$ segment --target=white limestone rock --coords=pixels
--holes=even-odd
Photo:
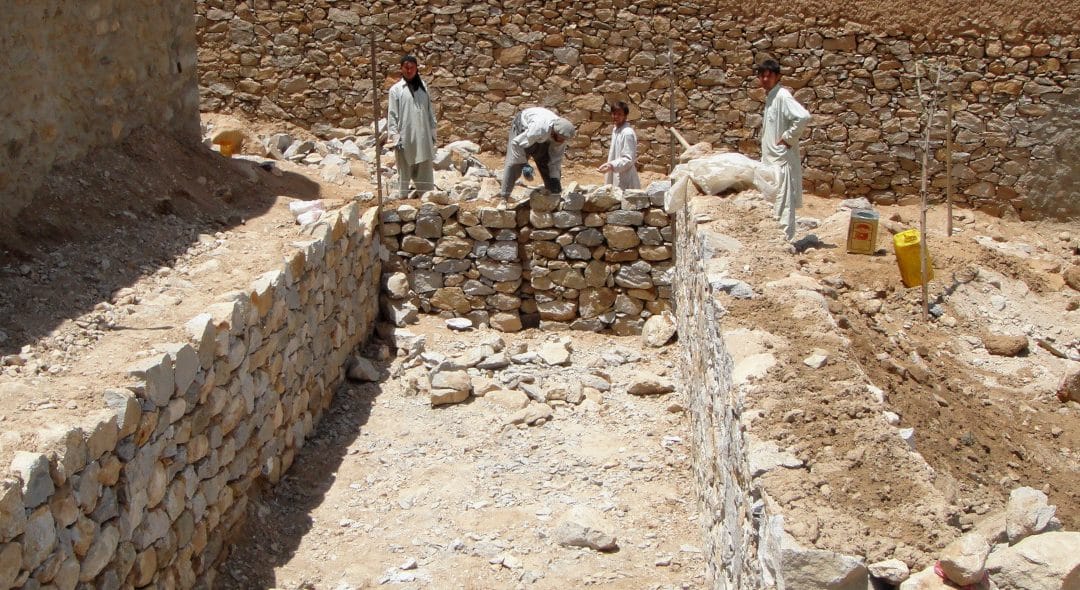
[[[979,534],[967,534],[949,544],[942,552],[939,561],[942,570],[950,581],[962,586],[975,583],[983,579],[985,572],[985,563],[991,547]]]
[[[543,361],[548,365],[553,366],[565,366],[570,364],[571,358],[570,342],[566,340],[560,340],[555,342],[547,342],[542,345],[538,354]]]
[[[366,382],[374,382],[379,380],[380,376],[379,370],[372,361],[363,357],[357,356],[352,358],[347,374],[348,378],[355,381]]]
[[[655,315],[646,320],[642,330],[642,337],[643,341],[647,346],[656,347],[661,347],[667,344],[676,333],[677,328],[673,315],[669,312],[663,312],[663,313]]]
[[[667,379],[642,373],[637,373],[630,377],[627,392],[633,395],[660,395],[672,392],[676,389]]]
[[[511,411],[522,410],[528,406],[530,402],[529,397],[521,391],[504,389],[499,389],[493,391],[487,392],[484,397],[496,405]]]
[[[509,424],[541,425],[553,417],[553,411],[551,407],[543,403],[532,402],[527,407],[516,412],[507,420]]]
[[[991,553],[986,564],[992,580],[999,590],[1072,590],[1080,587],[1080,532],[1055,531],[1027,537],[1011,547],[1000,546]]]
[[[910,569],[904,562],[898,559],[893,558],[878,562],[868,565],[868,571],[871,577],[888,583],[894,586],[899,585],[909,578],[910,574]]]
[[[574,505],[560,519],[554,533],[556,541],[561,545],[567,547],[582,547],[604,552],[618,550],[617,538],[613,531],[612,525],[606,521],[602,513],[595,509],[584,505]]]
[[[1031,487],[1023,487],[1012,490],[1006,509],[1006,532],[1010,544],[1015,544],[1027,536],[1040,533],[1050,528],[1058,528],[1060,524],[1055,517],[1056,507],[1048,504],[1048,496],[1044,493]]]

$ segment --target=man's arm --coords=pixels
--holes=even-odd
[[[805,129],[811,119],[811,114],[788,93],[784,93],[782,96],[781,108],[785,121],[789,121],[781,136],[780,141],[789,147],[797,144]]]
[[[387,120],[387,132],[388,142],[392,148],[398,146],[400,135],[400,106],[396,89],[396,85],[389,90]]]

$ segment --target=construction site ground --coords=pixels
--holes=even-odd
[[[221,587],[359,588],[393,582],[401,587],[696,588],[705,584],[681,391],[656,398],[629,397],[622,388],[630,370],[674,376],[679,344],[645,352],[638,339],[574,333],[572,362],[568,370],[610,372],[611,390],[578,406],[558,408],[550,422],[527,428],[505,425],[505,412],[483,399],[435,410],[396,376],[401,359],[386,358],[382,383],[347,385],[284,481],[251,503],[248,533],[221,569]],[[332,209],[374,189],[367,181],[326,182],[304,165],[278,162],[279,174],[141,130],[118,148],[102,149],[53,171],[33,207],[0,233],[0,465],[16,450],[47,450],[54,426],[81,423],[102,407],[102,390],[130,382],[122,370],[156,344],[184,340],[184,323],[211,303],[280,263],[289,245],[303,235],[286,208],[291,200],[322,198]],[[948,484],[956,518],[940,526],[956,533],[977,517],[1002,508],[1011,488],[1027,485],[1045,491],[1067,530],[1080,529],[1080,404],[1059,401],[1054,392],[1063,376],[1080,368],[1075,356],[1080,340],[1079,294],[1062,276],[1079,261],[1077,223],[1009,221],[958,208],[955,235],[946,238],[944,205],[930,210],[928,239],[936,274],[929,291],[941,317],[924,320],[919,289],[903,288],[889,242],[891,230],[918,227],[918,205],[882,206],[878,255],[849,255],[844,248],[849,216],[838,200],[807,195],[801,232],[806,250],[775,260],[779,249],[747,248],[735,269],[754,269],[754,282],[787,276],[794,268],[835,288],[829,304],[867,375],[888,394],[885,407],[916,432],[917,450]],[[579,502],[600,510],[619,539],[619,551],[608,553],[559,546],[550,535],[562,513]],[[414,330],[427,336],[428,348],[458,355],[489,331],[449,332],[437,318],[425,318]],[[774,333],[799,320],[750,300],[729,306],[731,325],[758,325]],[[738,224],[741,208],[717,201],[728,230],[746,243],[779,240],[779,229],[756,221]],[[1018,356],[991,356],[982,341],[987,334],[1027,334],[1030,347]],[[800,449],[841,444],[826,430],[807,428],[795,432]],[[856,481],[842,493],[859,495],[867,512],[894,500]],[[596,162],[575,162],[571,153],[565,180],[597,184]],[[560,335],[530,331],[501,338],[531,348]],[[770,393],[794,408],[813,383],[791,382],[791,389]],[[771,371],[793,373],[801,355],[783,356]],[[927,545],[899,527],[896,541],[914,547]],[[484,153],[480,159],[497,170],[501,155]],[[882,353],[904,361],[905,371],[882,361]],[[250,134],[265,136],[273,129],[252,124]],[[603,353],[622,350],[622,364]]]

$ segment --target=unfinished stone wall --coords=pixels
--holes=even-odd
[[[72,0],[44,0],[5,3],[4,17],[0,23],[0,172],[0,221],[12,218],[32,201],[34,192],[52,165],[75,160],[98,146],[115,144],[138,126],[152,125],[194,143],[198,141],[199,118],[193,2],[142,3]]]
[[[586,191],[570,187],[560,198],[535,189],[531,197],[507,208],[424,204],[392,204],[383,214],[383,244],[395,255],[387,266],[389,273],[383,303],[384,316],[400,325],[418,311],[470,318],[474,325],[488,325],[501,331],[516,331],[533,325],[546,329],[575,329],[624,335],[640,333],[646,317],[670,310],[673,258],[671,218],[661,209],[663,192],[623,191],[607,186]]]
[[[161,345],[129,371],[134,383],[104,392],[105,410],[92,414],[82,427],[57,426],[55,450],[45,453],[17,452],[10,477],[0,478],[0,587],[86,588],[193,588],[198,581],[212,582],[213,567],[228,539],[242,522],[254,483],[279,481],[343,381],[347,357],[370,335],[377,312],[380,266],[376,251],[374,209],[361,215],[356,204],[321,221],[310,238],[298,243],[281,268],[267,273],[243,291],[235,292],[188,323],[191,341]]]
[[[1080,164],[1066,157],[1079,149],[1080,50],[1074,25],[1063,19],[1047,19],[1038,6],[1021,3],[922,3],[916,8],[857,1],[832,10],[795,3],[798,10],[758,6],[720,2],[665,4],[639,1],[620,9],[607,2],[527,1],[462,4],[441,0],[430,3],[300,2],[197,0],[203,109],[287,120],[308,127],[356,127],[372,123],[369,32],[377,28],[382,93],[396,80],[400,54],[416,53],[434,95],[442,140],[470,139],[488,151],[503,151],[510,119],[518,109],[539,104],[554,108],[579,126],[568,158],[598,164],[606,156],[610,133],[604,102],[623,98],[633,104],[643,167],[663,171],[669,162],[669,137],[663,126],[674,123],[692,142],[707,141],[756,156],[763,95],[752,75],[752,64],[768,53],[785,64],[785,81],[815,116],[804,145],[806,189],[825,195],[867,195],[884,204],[919,193],[921,106],[915,82],[917,64],[942,65],[956,104],[954,157],[957,201],[998,213],[1013,210],[1026,217],[1080,215],[1080,205],[1071,196]],[[934,195],[944,196],[943,116],[939,118],[930,160]],[[668,44],[673,42],[676,119],[671,121]]]

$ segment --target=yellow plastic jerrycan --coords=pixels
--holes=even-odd
[[[920,266],[920,232],[916,229],[910,229],[898,233],[893,236],[894,249],[903,283],[907,288],[922,285]],[[927,261],[928,280],[934,278],[932,261],[928,254]]]

